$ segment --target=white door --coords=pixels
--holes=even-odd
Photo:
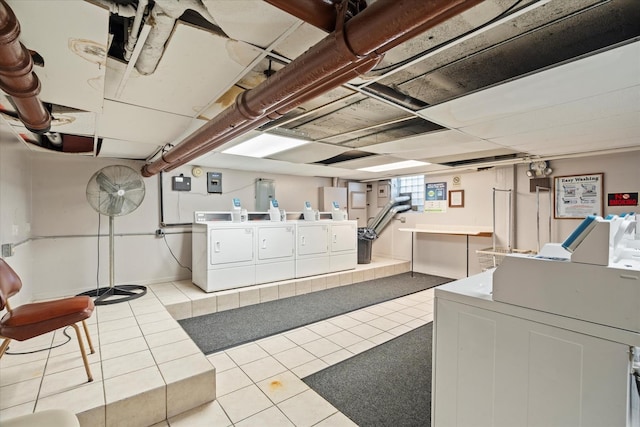
[[[328,225],[315,224],[317,225],[298,225],[297,242],[297,252],[299,256],[316,255],[320,255],[328,253],[329,248],[328,237]]]
[[[332,253],[337,252],[352,251],[356,250],[357,238],[356,223],[351,223],[347,224],[331,224],[330,238],[331,250]]]
[[[281,226],[272,226],[258,227],[258,260],[275,260],[285,258],[293,258],[294,254],[294,225],[283,225]]]
[[[254,245],[254,232],[252,227],[240,227],[238,228],[212,228],[210,231],[210,261],[212,265],[245,262],[251,262],[254,258],[253,243]]]

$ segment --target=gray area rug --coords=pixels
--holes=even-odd
[[[431,395],[432,339],[433,323],[425,325],[337,364],[304,378],[304,382],[359,426],[427,427],[431,425]]]
[[[322,320],[352,311],[440,285],[452,280],[442,277],[415,273],[413,278],[409,272],[401,274],[315,292],[196,317],[180,320],[179,323],[204,354],[209,354],[235,346],[280,333]]]

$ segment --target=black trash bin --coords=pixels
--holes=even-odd
[[[358,264],[367,264],[371,262],[372,244],[373,240],[377,239],[377,235],[373,229],[365,228],[359,228],[358,231],[358,249],[357,247]]]

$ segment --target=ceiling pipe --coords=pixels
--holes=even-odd
[[[333,32],[336,28],[337,16],[337,11],[336,4],[343,0],[298,0],[294,1],[286,0],[264,0],[268,3],[328,33]],[[366,1],[362,0],[356,1],[349,1],[347,5],[346,21],[360,12],[367,6]]]
[[[212,119],[158,159],[142,168],[142,176],[150,177],[175,165],[184,164],[186,158],[196,152],[204,154],[204,147],[209,151],[220,145],[220,141],[236,127],[242,126],[245,131],[253,130],[273,107],[289,101],[293,102],[306,94],[320,83],[328,80],[334,80],[334,85],[325,87],[325,92],[346,82],[331,78],[336,75],[348,76],[350,71],[358,69],[365,63],[378,61],[387,50],[480,3],[485,0],[378,0],[332,33],[261,84],[238,95],[234,104]]]
[[[40,134],[48,132],[51,126],[51,115],[38,97],[41,88],[39,79],[33,71],[33,61],[29,52],[19,41],[20,25],[14,13],[4,0],[0,0],[0,89],[12,97],[20,119],[29,131]]]
[[[335,87],[336,81],[340,81],[346,79],[347,81],[357,77],[370,70],[378,64],[379,60],[372,60],[364,63],[359,69],[349,71],[346,75],[331,76],[327,79],[299,98],[283,102],[273,108],[262,117],[256,121],[235,128],[228,133],[211,144],[204,145],[200,148],[181,159],[167,168],[166,171],[170,171],[188,162],[205,154],[213,149],[222,145],[247,132],[271,121],[279,119],[287,113],[301,104],[311,100],[328,90],[327,88]]]

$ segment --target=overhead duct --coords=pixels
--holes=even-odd
[[[239,95],[234,104],[212,119],[158,159],[142,168],[142,175],[148,177],[186,163],[194,153],[204,154],[225,143],[229,134],[239,127],[245,132],[257,128],[279,106],[292,105],[320,85],[327,91],[349,81],[354,70],[362,72],[364,64],[373,66],[386,51],[459,14],[485,0],[378,0],[342,26],[338,23],[336,30],[258,86]],[[278,1],[274,0],[270,3],[277,5]]]
[[[4,0],[0,0],[0,89],[12,97],[20,119],[28,130],[40,134],[49,132],[51,124],[51,116],[38,97],[40,90],[40,82],[33,70],[33,61],[29,51],[19,42],[20,26],[14,13]]]

